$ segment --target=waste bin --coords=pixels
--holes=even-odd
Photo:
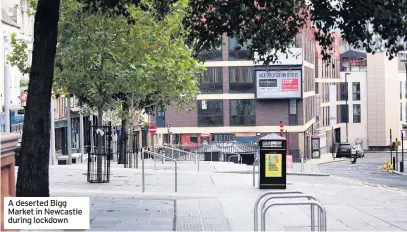
[[[259,144],[260,144],[259,169],[259,189],[286,189],[286,139],[276,134],[270,134],[260,139]]]

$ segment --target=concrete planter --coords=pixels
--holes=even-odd
[[[11,133],[9,134],[3,134],[0,136],[1,146],[1,206],[0,204],[1,211],[1,215],[5,215],[3,213],[4,196],[5,197],[15,196],[15,162],[14,151],[17,147],[18,141],[21,137],[21,134],[17,133]],[[4,231],[4,224],[3,217],[1,217],[1,231]]]

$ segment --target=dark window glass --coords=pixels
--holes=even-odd
[[[213,68],[208,68],[207,69],[203,74],[200,79],[199,90],[203,93],[222,93],[223,91],[223,83],[222,68],[220,67]]]
[[[190,138],[190,142],[193,143],[198,143],[198,137],[196,136],[191,136]]]
[[[200,78],[200,84],[199,88],[201,93],[222,93],[223,91],[223,82],[222,67],[209,67]]]
[[[231,93],[253,93],[255,88],[254,86],[255,86],[253,74],[253,67],[230,67],[229,70],[229,80],[230,84],[229,88]]]
[[[352,89],[353,101],[359,101],[360,99],[360,82],[355,82],[353,83],[352,84]]]
[[[340,101],[344,101],[348,100],[348,83],[344,82],[341,82],[339,86],[340,90],[339,88],[339,99]]]
[[[361,105],[359,104],[354,104],[353,107],[353,123],[361,123]]]
[[[223,100],[202,100],[198,101],[198,125],[201,126],[223,126],[224,122],[223,119]]]
[[[233,126],[252,126],[256,124],[255,109],[255,101],[253,100],[230,100],[230,125]]]
[[[237,49],[237,40],[234,38],[229,38],[229,60],[245,60],[250,59],[250,55],[247,47],[247,43],[244,43],[243,46],[240,47],[240,49]],[[248,43],[250,44],[250,39]]]
[[[222,60],[222,47],[221,47],[207,51],[203,51],[199,53],[198,57],[206,61],[217,60],[217,61]]]
[[[290,99],[289,102],[289,125],[296,125],[298,124],[297,109],[297,100],[295,99]]]
[[[166,127],[165,118],[165,112],[164,107],[159,106],[158,108],[157,106],[156,119],[156,126],[159,127]]]
[[[338,123],[347,123],[348,121],[349,115],[348,106],[346,105],[338,105],[337,107],[337,111],[338,117],[337,115],[338,121]]]

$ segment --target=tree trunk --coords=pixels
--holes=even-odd
[[[125,115],[122,119],[121,125],[122,129],[122,135],[120,139],[120,155],[119,164],[127,164],[127,145],[128,139],[127,120],[127,115],[129,110],[129,106],[126,99],[123,103],[123,111]]]
[[[49,160],[50,138],[50,104],[54,71],[54,65],[56,50],[59,16],[60,0],[39,0],[38,3],[35,16],[34,31],[33,56],[28,89],[28,97],[27,101],[22,139],[21,156],[21,162],[18,170],[16,190],[17,197],[49,197]]]
[[[107,131],[105,130],[103,130],[103,109],[98,109],[98,117],[97,128],[96,130],[100,129],[104,131],[104,135],[102,136],[101,134],[96,133],[97,137],[97,172],[97,179],[100,183],[103,179],[103,157],[106,157],[106,159],[109,157],[105,156],[104,155],[106,152],[106,150],[104,146],[104,145],[108,146],[106,145],[108,144],[103,144],[104,140],[103,137],[104,136],[108,136],[106,135]]]

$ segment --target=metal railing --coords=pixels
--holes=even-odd
[[[255,204],[254,209],[254,231],[258,231],[258,222],[259,224],[258,215],[259,209],[261,209],[261,216],[260,221],[261,227],[261,231],[266,231],[266,226],[265,217],[266,213],[271,207],[276,206],[281,206],[294,205],[299,206],[306,205],[310,205],[311,213],[311,231],[315,231],[316,226],[315,225],[315,211],[314,207],[316,206],[319,210],[318,211],[318,231],[327,231],[326,221],[327,223],[326,214],[326,210],[319,202],[316,198],[310,195],[307,195],[302,192],[298,191],[278,191],[274,192],[270,192],[266,193],[259,197]],[[267,202],[273,199],[297,199],[299,198],[307,198],[309,201],[283,202],[275,202],[270,205],[266,207]],[[266,200],[261,204],[261,207],[259,207],[260,202],[264,199]]]
[[[256,179],[255,176],[256,174],[255,167],[258,166],[258,169],[260,173],[259,162],[260,161],[259,158],[256,158],[255,161],[254,160],[252,167],[253,165],[253,187],[257,186],[255,184]]]
[[[145,192],[145,168],[144,159],[145,153],[146,153],[154,158],[156,156],[162,157],[164,161],[164,159],[168,159],[174,161],[175,165],[175,192],[177,192],[178,179],[177,176],[177,160],[175,159],[170,158],[160,154],[153,152],[149,151],[145,151],[143,148],[142,153],[142,192]]]
[[[234,155],[230,155],[228,158],[227,162],[229,163],[231,158],[234,157],[238,157],[238,164],[240,162],[241,165],[242,163],[242,158],[240,154],[236,153],[229,153]]]
[[[199,159],[200,154],[181,150],[173,147],[169,147],[164,145],[155,145],[154,148],[156,153],[159,153],[159,148],[164,149],[164,154],[162,154],[166,157],[168,157],[166,151],[167,150],[171,150],[171,159],[175,159],[178,161],[179,161],[180,155],[181,153],[185,153],[189,158],[188,160],[192,160],[190,159],[193,155],[195,157],[194,162],[196,165],[197,163],[197,170],[199,173],[200,169],[200,157]],[[174,158],[174,151],[178,152],[178,159]],[[163,158],[163,164],[164,162],[165,158],[164,160]]]
[[[184,158],[184,160],[189,160],[189,161],[193,160],[195,163],[196,164],[199,159],[198,158],[199,154],[183,150],[179,149],[175,147],[171,147],[170,145],[155,145],[154,148],[155,152],[159,154],[159,150],[163,150],[165,153],[166,157],[171,156],[172,159],[176,159],[180,161],[182,160],[181,157],[182,155]],[[177,158],[174,158],[174,156],[177,156]],[[169,151],[171,152],[166,152]]]

